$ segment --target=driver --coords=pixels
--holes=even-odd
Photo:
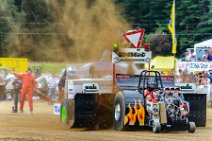
[[[147,82],[147,87],[144,91],[144,97],[146,100],[147,101],[154,102],[152,103],[156,103],[159,101],[157,99],[158,91],[154,88]]]
[[[150,116],[154,114],[158,114],[159,110],[159,109],[156,104],[159,102],[157,96],[158,98],[159,93],[158,90],[153,87],[147,82],[147,87],[144,92],[144,96],[146,104],[147,110],[147,111]]]

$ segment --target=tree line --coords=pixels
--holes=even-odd
[[[113,0],[117,7],[121,12],[122,14],[133,27],[134,28],[144,28],[146,32],[146,36],[145,40],[151,43],[152,47],[154,50],[154,54],[171,55],[171,36],[167,26],[169,22],[171,12],[172,0],[166,1],[168,0],[150,0],[152,1],[146,0]],[[212,35],[212,17],[211,19],[212,11],[212,0],[175,0],[175,7],[176,19],[175,17],[177,44],[177,52],[178,50],[177,56],[181,57],[186,48],[193,48],[194,44],[208,39],[211,39]]]
[[[48,42],[45,46],[50,46],[52,40],[57,39],[61,39],[60,45],[64,50],[68,48],[72,41],[62,34],[57,28],[61,25],[55,21],[55,17],[56,11],[48,6],[48,0],[2,0],[0,3],[0,57],[28,57],[33,60],[41,60],[44,58],[36,56],[41,54],[44,47],[43,43]],[[146,33],[144,38],[145,42],[150,42],[154,55],[160,54],[163,55],[171,55],[171,36],[167,27],[170,17],[172,1],[162,0],[112,0],[114,3],[118,12],[126,19],[133,28],[144,28]],[[177,48],[177,56],[180,57],[187,48],[192,48],[194,44],[211,38],[212,36],[212,0],[176,0],[176,26]],[[95,3],[96,0],[87,0],[87,5],[90,6]],[[65,4],[65,0],[56,0],[61,4],[61,8]],[[57,18],[61,18],[59,14]]]

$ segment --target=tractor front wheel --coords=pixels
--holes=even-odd
[[[161,127],[160,123],[156,122],[154,123],[153,124],[152,129],[153,133],[159,133],[161,131]]]
[[[190,133],[194,133],[196,128],[196,126],[194,122],[189,122],[188,129],[189,134]]]
[[[115,130],[120,131],[126,130],[125,129],[124,120],[125,112],[125,108],[124,97],[122,93],[120,92],[115,96],[114,103],[114,108],[113,112],[114,110],[113,114],[114,112],[113,116],[114,126]]]

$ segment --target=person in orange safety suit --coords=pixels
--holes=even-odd
[[[22,87],[21,91],[20,104],[20,113],[23,113],[23,109],[26,96],[26,95],[28,96],[28,100],[30,112],[32,115],[33,109],[33,99],[32,101],[33,93],[33,89],[38,90],[36,83],[35,78],[32,74],[32,72],[31,68],[27,68],[26,73],[20,74],[13,72],[14,75],[18,78],[22,80]]]

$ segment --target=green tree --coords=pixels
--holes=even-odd
[[[0,50],[1,54],[0,54],[2,57],[13,56],[13,53],[16,52],[17,47],[16,46],[16,34],[19,28],[18,24],[16,23],[20,23],[24,22],[24,15],[22,12],[18,12],[18,8],[16,7],[15,2],[14,0],[8,0],[6,1],[0,1],[0,25],[1,23],[0,30]],[[12,43],[11,40],[14,40]]]
[[[176,33],[178,44],[177,48],[178,52],[177,55],[180,56],[185,49],[189,47],[193,47],[194,44],[201,41],[211,38],[212,32],[211,24],[212,24],[211,14],[212,12],[212,0],[176,0]],[[167,42],[168,39],[171,44],[170,32],[168,30],[167,25],[170,18],[171,9],[172,1],[160,0],[151,1],[147,0],[133,0],[129,1],[125,0],[114,0],[115,4],[117,4],[120,8],[124,17],[131,23],[134,28],[145,28],[147,35],[151,37],[147,37],[148,41],[152,43],[154,51],[155,51],[154,47],[158,47],[156,38],[161,38],[161,34],[169,37],[165,37]],[[158,45],[162,47],[167,46],[164,48],[169,48],[170,50],[167,50],[159,54],[166,55],[171,54],[171,47],[167,47],[168,43],[163,45]]]
[[[211,38],[211,35],[206,33],[210,33],[211,32],[210,23],[210,17],[208,16],[209,12],[209,0],[203,0],[185,1],[181,0],[176,2],[176,6],[177,4],[178,6],[176,10],[179,12],[176,12],[177,26],[176,26],[178,37],[178,44],[179,42],[178,51],[179,51],[178,56],[182,53],[182,51],[186,50],[187,47],[191,48],[195,45],[194,44],[207,39]]]
[[[25,13],[25,23],[21,25],[20,29],[25,34],[19,35],[19,43],[20,48],[19,52],[19,56],[24,56],[30,58],[34,60],[42,60],[45,55],[41,55],[40,53],[43,48],[44,41],[45,42],[49,42],[47,41],[51,40],[51,36],[49,36],[45,35],[53,30],[53,28],[51,24],[52,20],[45,0],[38,0],[34,1],[26,0],[20,0],[16,3],[21,7],[20,10],[21,12]]]

